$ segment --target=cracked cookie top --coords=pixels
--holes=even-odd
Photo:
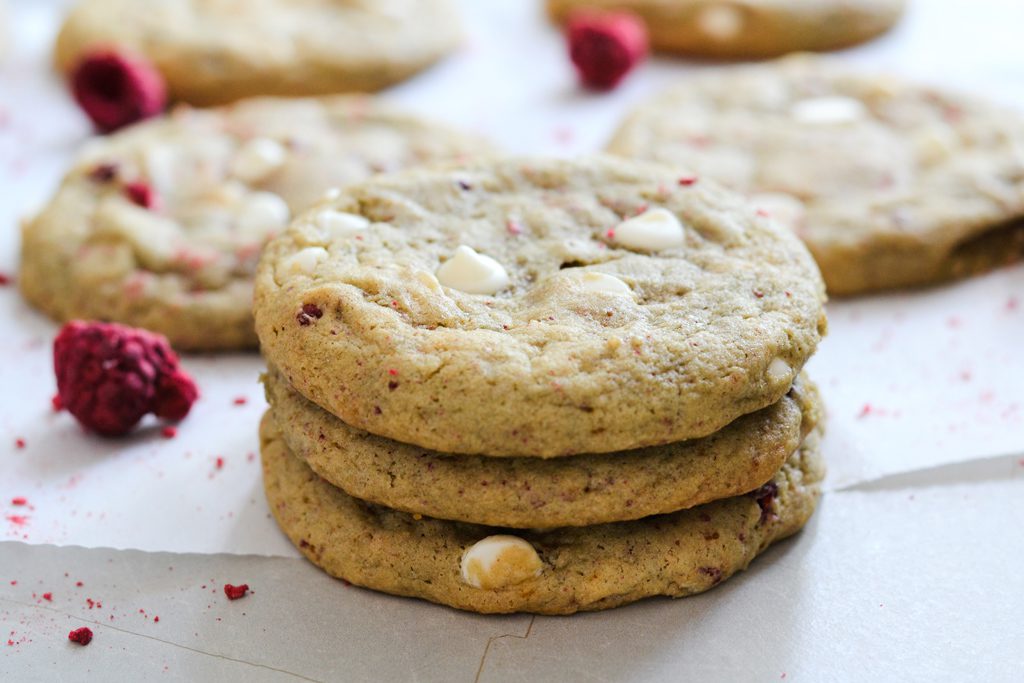
[[[597,157],[571,161],[514,158],[377,176],[304,213],[265,249],[257,275],[255,315],[263,352],[299,392],[351,425],[382,436],[444,452],[547,457],[622,450],[704,436],[783,397],[825,330],[823,285],[811,257],[797,239],[732,193],[664,166]]]

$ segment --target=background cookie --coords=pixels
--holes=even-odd
[[[681,512],[634,521],[544,532],[517,532],[519,553],[515,569],[524,568],[529,572],[493,577],[465,573],[465,552],[480,541],[501,531],[488,527],[422,518],[360,502],[325,482],[288,451],[269,416],[261,424],[261,443],[266,493],[271,510],[288,537],[315,564],[336,577],[380,591],[423,598],[462,609],[488,613],[522,611],[556,615],[609,608],[658,594],[679,597],[707,590],[742,569],[773,542],[797,532],[812,514],[819,495],[823,469],[814,433],[764,488],[752,494],[726,499]]]
[[[608,146],[610,152],[683,166],[749,195],[754,204],[793,227],[813,252],[832,295],[926,284],[980,271],[1020,258],[1024,251],[1024,115],[971,99],[887,77],[857,73],[820,59],[800,56],[769,64],[720,70],[691,78],[642,106],[627,119]]]
[[[657,50],[700,56],[731,58],[752,58],[776,56],[795,51],[817,51],[837,49],[866,41],[888,30],[901,17],[905,4],[903,0],[716,0],[547,0],[548,12],[555,21],[563,22],[573,10],[588,8],[633,11],[645,20],[652,45]]]
[[[739,416],[774,403],[786,393],[825,329],[822,283],[806,250],[786,231],[713,183],[695,183],[672,168],[597,157],[575,161],[507,159],[455,168],[381,175],[306,213],[269,245],[260,262],[254,306],[263,353],[303,395],[354,426],[385,437],[444,452],[552,457],[576,453],[607,452],[706,436]]]
[[[254,99],[214,111],[180,108],[164,117],[91,142],[81,153],[48,206],[23,226],[20,286],[29,301],[58,320],[77,318],[112,320],[164,333],[178,349],[231,349],[256,346],[251,314],[252,276],[259,253],[268,236],[283,229],[292,213],[308,206],[330,188],[346,185],[378,172],[437,159],[450,159],[486,148],[481,140],[386,110],[363,96],[317,99]]]
[[[163,0],[154,3],[135,0],[83,0],[71,11],[57,38],[55,58],[59,68],[67,73],[84,53],[98,46],[119,45],[147,56],[165,76],[172,97],[195,104],[210,105],[258,95],[315,95],[344,92],[374,91],[411,76],[453,50],[459,39],[458,21],[450,0],[246,0]]]
[[[703,439],[621,453],[550,459],[446,455],[375,436],[353,428],[303,398],[274,370],[263,378],[272,416],[288,449],[324,479],[356,498],[407,512],[494,526],[537,528],[586,525],[634,519],[674,511],[754,490],[772,477],[820,419],[821,406],[815,387],[804,379],[798,380],[793,390],[774,405],[742,417],[715,434]]]

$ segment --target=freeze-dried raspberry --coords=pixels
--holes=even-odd
[[[124,194],[135,204],[143,208],[150,209],[158,209],[159,197],[154,189],[149,184],[139,181],[126,183],[123,188]]]
[[[99,130],[105,133],[158,114],[165,108],[167,98],[164,80],[159,71],[141,56],[128,54],[112,49],[100,49],[84,55],[73,70],[70,77],[73,94],[77,102]]]
[[[236,600],[245,596],[249,590],[249,586],[246,584],[235,585],[229,584],[224,584],[224,591],[227,597],[231,600]]]
[[[198,391],[192,379],[180,368],[178,359],[165,338],[147,331],[115,324],[72,321],[64,326],[54,342],[54,365],[61,404],[85,427],[105,436],[116,436],[129,432],[144,415],[151,412],[162,418],[175,421],[183,419],[198,396]]]
[[[646,57],[648,50],[646,27],[640,18],[630,12],[598,12],[590,10],[583,10],[573,14],[568,20],[567,31],[570,57],[578,72],[581,82],[587,87],[602,90],[609,90],[615,87],[624,77],[631,70]]]
[[[91,641],[93,637],[93,632],[87,627],[81,627],[71,631],[68,636],[69,640],[83,646],[88,645]]]

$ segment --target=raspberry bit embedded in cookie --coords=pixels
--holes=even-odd
[[[609,90],[618,85],[625,75],[646,57],[648,50],[647,32],[643,21],[634,14],[626,12],[605,12],[581,11],[573,15],[569,20],[567,27],[570,57],[578,72],[581,82],[587,87],[600,90]]]
[[[105,134],[130,124],[159,114],[165,107],[167,97],[164,79],[154,66],[140,56],[127,54],[111,49],[103,49],[86,54],[71,73],[71,86],[75,99],[97,128]]]
[[[187,415],[198,394],[195,383],[179,366],[178,358],[164,337],[145,331],[115,324],[72,321],[64,326],[54,342],[54,364],[61,404],[86,428],[104,436],[116,436],[128,433],[147,412],[166,420],[179,421]]]

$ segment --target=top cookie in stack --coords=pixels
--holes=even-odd
[[[775,403],[785,394],[824,332],[823,289],[816,267],[799,241],[725,190],[660,166],[598,158],[579,163],[513,160],[452,170],[396,174],[357,186],[299,218],[264,253],[257,276],[254,311],[263,353],[304,396],[353,426],[389,438],[449,453],[547,457],[622,450],[706,436],[742,415]]]
[[[798,530],[812,513],[822,473],[817,441],[821,407],[812,384],[798,375],[825,331],[823,284],[808,253],[796,238],[728,191],[662,166],[599,157],[578,161],[506,159],[382,176],[352,187],[301,216],[266,248],[258,270],[254,310],[260,342],[271,368],[265,380],[270,408],[261,430],[266,492],[275,516],[298,547],[326,571],[360,585],[479,611],[563,613],[609,607],[652,595],[685,595],[707,589],[745,566],[769,544]]]

